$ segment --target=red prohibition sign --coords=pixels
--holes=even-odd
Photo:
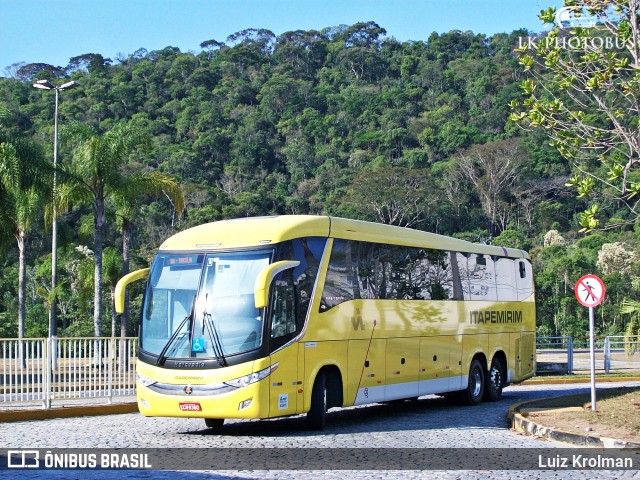
[[[575,286],[575,295],[579,303],[586,307],[594,307],[600,304],[604,299],[606,289],[603,281],[597,276],[592,274],[588,274],[579,279]]]

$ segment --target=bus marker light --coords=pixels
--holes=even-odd
[[[141,406],[148,409],[150,408],[149,404],[146,400],[141,398],[140,401]]]
[[[251,399],[246,400],[239,403],[239,405],[238,410],[242,410],[247,408],[251,405],[252,401],[252,397]]]
[[[179,407],[181,411],[202,411],[202,408],[199,402],[179,402]]]

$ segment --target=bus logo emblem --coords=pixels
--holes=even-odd
[[[185,386],[183,390],[184,390],[185,394],[190,395],[192,394],[193,390],[193,389],[190,385],[186,385],[188,386]]]

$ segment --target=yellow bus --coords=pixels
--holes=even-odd
[[[125,286],[136,280],[147,277],[141,316],[137,372],[137,395],[140,412],[145,416],[202,417],[209,428],[220,428],[226,418],[267,418],[306,413],[310,428],[324,428],[327,409],[441,394],[472,405],[499,399],[505,386],[532,377],[535,369],[535,308],[532,270],[528,254],[522,250],[475,244],[457,239],[405,228],[333,217],[287,215],[219,221],[191,228],[169,238],[161,246],[150,268],[130,273],[119,281],[116,293],[116,310],[123,311]]]

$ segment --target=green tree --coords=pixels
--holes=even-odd
[[[348,194],[342,199],[343,204],[354,207],[363,214],[382,223],[406,227],[414,227],[422,221],[429,211],[429,206],[435,201],[433,180],[427,170],[412,170],[400,167],[380,168],[373,171],[363,171],[354,178],[348,190]]]
[[[25,331],[26,309],[26,273],[27,247],[30,233],[42,210],[43,198],[43,185],[40,181],[44,168],[43,152],[34,142],[21,137],[17,137],[6,134],[4,127],[0,133],[0,197],[2,204],[0,211],[0,221],[4,226],[3,231],[12,233],[16,241],[19,255],[18,296],[18,338],[23,338]],[[6,122],[9,117],[7,110],[3,108],[0,112],[0,122]]]
[[[483,211],[490,223],[489,230],[494,234],[504,231],[512,217],[514,207],[513,192],[514,186],[519,179],[527,158],[526,151],[517,139],[506,139],[475,146],[459,154],[457,165],[461,175],[469,181],[480,202]]]
[[[130,265],[130,252],[132,240],[132,225],[142,202],[147,197],[165,195],[171,203],[174,217],[181,215],[185,207],[185,201],[182,189],[177,180],[170,176],[157,172],[139,171],[127,176],[123,175],[120,184],[115,186],[113,192],[113,197],[116,207],[116,215],[121,226],[122,238],[122,259],[121,266],[118,270],[111,264],[110,269],[111,278],[117,274],[118,278],[129,273]],[[125,296],[125,310],[121,317],[121,336],[126,338],[129,318],[129,300],[128,292]],[[114,333],[115,325],[112,321],[112,336]]]
[[[103,245],[106,218],[105,213],[106,203],[121,187],[125,180],[123,170],[127,157],[136,147],[147,144],[148,140],[142,131],[126,123],[120,123],[108,132],[102,134],[85,124],[74,124],[62,129],[61,138],[64,143],[73,144],[73,154],[72,161],[61,168],[61,177],[64,183],[60,187],[56,201],[60,206],[59,211],[66,211],[73,204],[87,204],[92,207],[94,220],[94,310],[93,319],[95,336],[101,336],[102,317]]]
[[[588,0],[581,2],[566,0],[564,12],[558,19],[555,7],[542,11],[540,17],[543,22],[555,24],[545,37],[530,39],[519,50],[519,61],[530,77],[522,82],[523,102],[515,100],[510,104],[514,111],[511,118],[527,128],[542,128],[552,139],[552,143],[564,157],[571,161],[576,173],[567,184],[577,189],[578,197],[586,197],[594,192],[626,206],[627,214],[622,218],[611,219],[609,224],[633,223],[639,218],[640,164],[640,85],[638,78],[640,55],[639,0]],[[580,221],[583,231],[602,227],[599,217],[604,210],[596,202],[581,215]]]

